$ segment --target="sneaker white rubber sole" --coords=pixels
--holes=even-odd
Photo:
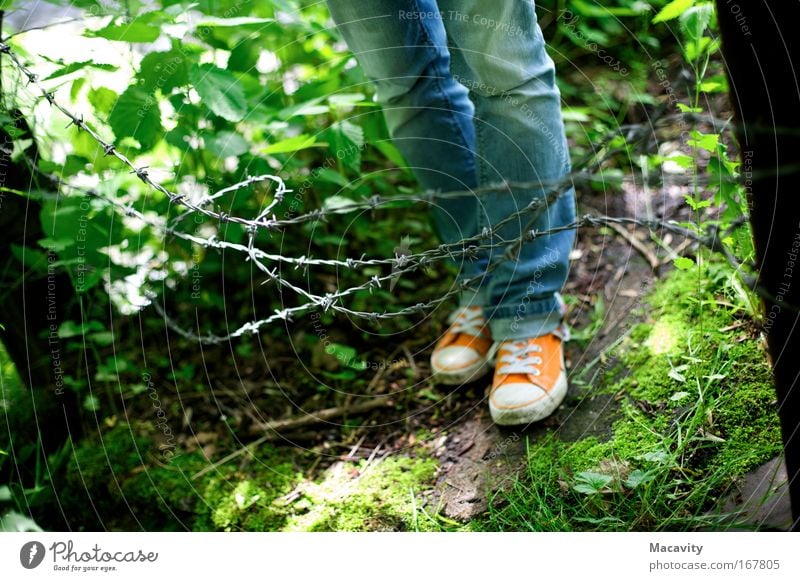
[[[492,367],[492,362],[487,358],[477,359],[475,363],[458,371],[437,369],[436,365],[432,361],[431,365],[433,376],[436,382],[444,385],[461,385],[475,381],[485,376]]]
[[[562,373],[556,383],[550,394],[526,406],[509,409],[495,408],[490,397],[489,406],[492,419],[496,424],[505,426],[520,425],[525,425],[539,421],[551,415],[563,401],[567,393],[567,382],[566,373]]]

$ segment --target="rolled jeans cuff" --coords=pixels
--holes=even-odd
[[[491,315],[489,322],[493,340],[498,342],[531,338],[548,334],[558,330],[565,339],[568,337],[565,320],[566,316],[566,306],[559,293],[555,293],[552,297],[531,303],[526,308],[526,313],[523,317],[512,307],[498,307]]]
[[[490,304],[487,286],[485,284],[476,289],[465,289],[460,292],[459,307],[473,307],[477,306],[482,307],[486,307]]]

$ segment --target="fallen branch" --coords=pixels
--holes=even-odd
[[[627,230],[623,225],[612,222],[608,222],[607,226],[614,230],[618,234],[631,244],[631,246],[639,252],[648,262],[652,270],[657,274],[661,264],[661,262],[655,254],[633,233]]]
[[[393,401],[389,395],[377,396],[366,401],[349,406],[343,406],[325,409],[299,416],[264,423],[254,426],[254,430],[267,432],[263,436],[241,448],[227,455],[218,461],[204,468],[192,476],[193,480],[198,478],[216,469],[222,465],[244,454],[252,454],[257,447],[268,441],[277,439],[281,437],[280,432],[285,432],[306,426],[324,422],[346,415],[357,415],[381,407],[393,405]]]
[[[388,395],[371,397],[365,401],[351,405],[329,408],[284,419],[272,421],[253,426],[250,431],[283,432],[313,424],[322,423],[346,415],[363,413],[379,407],[383,407],[393,403]]]

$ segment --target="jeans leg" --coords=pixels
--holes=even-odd
[[[509,0],[502,2],[480,2],[476,0],[439,0],[443,20],[449,37],[453,76],[467,88],[475,105],[476,156],[479,185],[488,185],[503,182],[544,182],[561,178],[571,170],[560,107],[560,94],[556,85],[554,65],[547,53],[532,0]],[[540,237],[523,245],[516,261],[502,260],[502,250],[495,252],[491,259],[502,261],[493,271],[488,290],[492,333],[497,340],[543,335],[552,331],[561,323],[563,303],[558,294],[568,275],[568,255],[576,237],[572,230]],[[544,195],[547,187],[535,185],[529,188],[493,192],[481,197],[478,227],[490,226],[528,205],[535,197]],[[544,211],[532,227],[541,231],[571,223],[575,216],[574,190],[570,189]],[[524,215],[494,233],[506,240],[517,239],[531,218]]]
[[[452,77],[446,34],[436,0],[328,0],[329,9],[338,29],[376,89],[375,100],[380,103],[393,141],[424,188],[433,191],[470,190],[477,185],[475,150],[474,108],[466,88]],[[477,199],[469,197],[455,200],[439,200],[431,210],[434,226],[443,242],[452,243],[477,234]],[[478,261],[457,260],[461,278],[476,276],[484,269]],[[471,304],[483,304],[486,291],[482,288],[477,295],[464,295]]]

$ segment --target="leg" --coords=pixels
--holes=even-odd
[[[527,0],[488,3],[475,0],[439,0],[443,20],[449,36],[453,76],[469,89],[475,108],[476,157],[479,186],[506,182],[544,182],[560,178],[570,171],[570,165],[560,108],[560,95],[555,82],[554,64],[547,54],[532,2]],[[567,277],[568,255],[575,238],[573,230],[542,237],[523,246],[517,261],[503,261],[493,272],[488,289],[492,334],[496,340],[536,337],[551,332],[559,325],[561,303],[558,294]],[[546,187],[533,187],[513,191],[508,189],[482,196],[477,228],[494,225],[508,215],[525,207],[534,197],[543,195]],[[546,210],[532,227],[541,231],[571,223],[575,216],[574,191],[570,189]],[[494,233],[506,240],[518,238],[529,219],[524,216]],[[501,259],[502,250],[491,259]]]
[[[384,115],[395,144],[404,156],[424,188],[437,191],[469,190],[478,183],[474,156],[475,136],[472,119],[474,110],[466,89],[452,77],[445,30],[435,0],[329,0],[328,5],[337,27],[376,88],[376,101],[382,105]],[[477,200],[467,197],[456,202],[443,200],[433,212],[433,220],[441,238],[446,242],[454,242],[477,233]],[[470,277],[478,271],[476,264],[464,263],[464,269]]]

